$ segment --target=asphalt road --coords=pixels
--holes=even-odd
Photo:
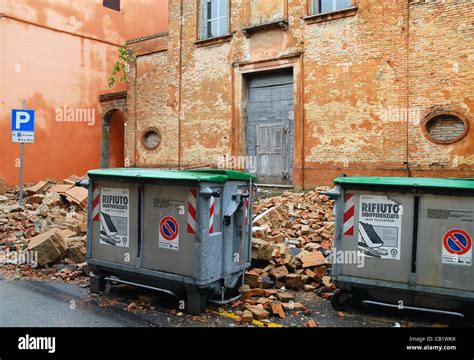
[[[121,285],[112,287],[104,296],[92,296],[88,289],[78,285],[52,281],[43,281],[23,279],[15,280],[0,278],[0,327],[235,327],[240,326],[235,321],[235,316],[230,306],[225,309],[209,309],[207,313],[199,317],[195,317],[180,313],[172,299],[150,291]],[[357,308],[341,314],[334,311],[328,301],[322,299],[315,294],[298,292],[295,301],[304,303],[314,313],[306,315],[302,313],[291,313],[283,320],[271,318],[272,323],[290,327],[302,327],[312,318],[321,327],[412,327],[455,326],[459,324],[455,319],[417,313],[409,313],[377,308]],[[126,310],[130,303],[139,304],[142,298],[147,298],[152,306],[146,306],[142,309]]]
[[[83,302],[88,293],[88,289],[63,283],[51,281],[42,281],[10,280],[0,279],[0,327],[114,327],[147,326],[147,322],[130,312],[119,311],[106,307],[92,306]]]

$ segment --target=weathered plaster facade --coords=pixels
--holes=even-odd
[[[78,1],[74,0],[48,1],[28,0],[1,0],[0,8],[0,177],[10,185],[19,184],[19,145],[11,142],[11,108],[20,108],[24,98],[28,109],[36,109],[35,143],[25,145],[24,180],[28,184],[46,178],[61,179],[73,174],[82,175],[90,169],[100,167],[102,122],[106,113],[101,112],[100,95],[123,91],[127,88],[123,82],[118,83],[112,88],[108,87],[107,80],[118,57],[118,50],[129,38],[166,31],[168,5],[167,0],[121,0],[120,12],[103,6],[103,0]],[[120,146],[111,145],[111,165],[120,163],[119,158],[123,156],[123,140]],[[123,132],[123,120],[121,129],[112,121],[111,129]],[[79,112],[89,114],[87,121],[76,115]],[[74,112],[73,116],[68,116],[68,111]]]
[[[161,167],[203,165],[215,166],[223,155],[245,156],[246,84],[248,76],[254,73],[285,68],[293,69],[294,85],[294,122],[293,185],[300,188],[330,183],[334,177],[342,173],[350,175],[445,176],[474,177],[474,138],[472,129],[460,140],[451,144],[438,144],[429,140],[423,133],[423,118],[437,109],[460,112],[471,125],[474,120],[474,2],[431,2],[412,0],[353,0],[353,7],[341,12],[309,17],[309,0],[230,0],[229,36],[199,41],[198,1],[169,0],[169,33],[145,39],[138,39],[129,43],[131,55],[129,82],[125,156],[131,166],[156,166]],[[140,141],[144,129],[155,126],[161,134],[161,143],[156,150],[147,150]]]

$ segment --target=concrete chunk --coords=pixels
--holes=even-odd
[[[27,251],[38,251],[38,262],[40,266],[43,266],[50,263],[54,262],[58,260],[64,256],[66,252],[66,248],[64,243],[62,242],[57,234],[57,229],[53,229],[46,232],[36,236],[31,239],[28,246]]]

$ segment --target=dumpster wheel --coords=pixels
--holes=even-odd
[[[192,315],[200,315],[204,312],[207,305],[208,299],[208,292],[204,290],[195,291],[197,290],[187,291],[186,311]]]
[[[347,309],[351,295],[348,291],[342,290],[340,290],[335,293],[331,299],[331,304],[334,310],[339,311],[343,311]]]
[[[93,293],[98,294],[102,294],[105,292],[106,286],[106,282],[105,278],[106,277],[101,274],[96,274],[92,272],[90,274],[90,292]]]

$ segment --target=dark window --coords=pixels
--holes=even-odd
[[[103,6],[107,8],[109,8],[113,10],[120,11],[120,0],[103,0]]]

